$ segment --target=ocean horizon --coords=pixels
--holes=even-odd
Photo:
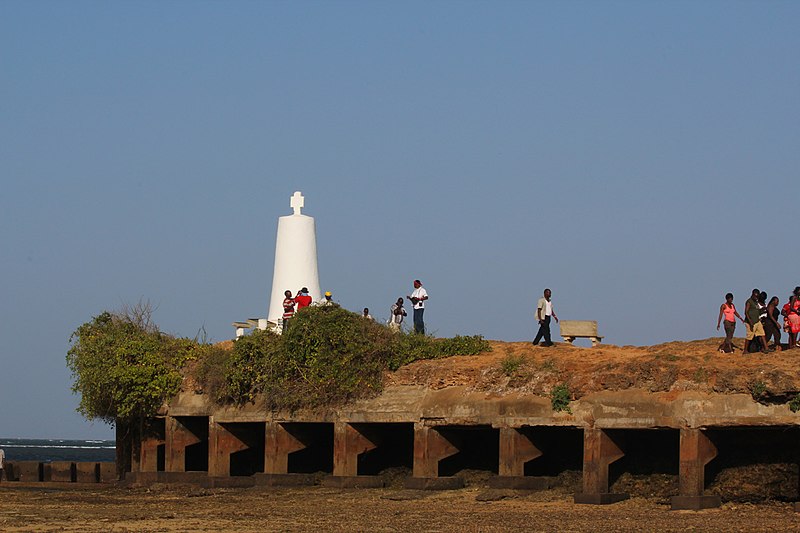
[[[14,438],[0,438],[0,447],[5,453],[6,462],[25,461],[35,461],[44,462],[63,461],[86,462],[114,462],[116,457],[115,440],[85,439],[36,439]]]

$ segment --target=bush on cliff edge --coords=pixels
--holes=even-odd
[[[118,313],[103,312],[78,328],[70,337],[71,345],[66,358],[74,379],[72,391],[81,395],[78,411],[88,419],[101,419],[107,423],[139,421],[155,414],[163,403],[178,392],[182,380],[181,369],[188,358],[192,357],[200,345],[188,339],[177,339],[163,333],[149,321],[138,321],[135,316]]]
[[[119,313],[104,312],[79,327],[71,336],[67,362],[74,379],[72,390],[81,396],[78,411],[87,418],[138,426],[141,432],[144,420],[155,415],[163,404],[179,392],[186,369],[190,367],[195,381],[218,403],[239,405],[263,398],[266,409],[291,410],[306,407],[333,406],[377,394],[382,389],[384,372],[420,359],[430,359],[455,355],[473,355],[490,349],[488,343],[480,336],[437,339],[428,336],[393,332],[387,327],[339,307],[311,307],[298,312],[282,336],[266,331],[256,331],[235,341],[232,349],[169,336],[152,324],[148,304],[140,305]]]
[[[339,307],[310,307],[297,313],[282,336],[258,331],[236,340],[231,351],[214,355],[198,362],[194,375],[216,402],[241,404],[254,401],[258,395],[263,396],[266,408],[275,410],[336,405],[376,394],[382,389],[383,373],[420,359],[430,359],[455,355],[472,355],[489,350],[488,342],[479,336],[436,339],[427,336],[392,332],[389,328]],[[221,372],[226,379],[214,379]]]

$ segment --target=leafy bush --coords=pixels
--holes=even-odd
[[[79,411],[88,418],[100,418],[109,422],[141,421],[155,414],[161,406],[179,392],[187,360],[194,359],[191,371],[196,383],[217,403],[243,404],[263,397],[267,409],[291,409],[339,404],[378,393],[382,389],[384,373],[416,360],[480,353],[489,349],[489,343],[479,336],[459,336],[449,339],[436,339],[422,335],[399,333],[340,307],[307,308],[296,314],[282,337],[267,331],[257,331],[236,340],[232,349],[171,337],[160,332],[151,322],[149,308],[135,307],[127,312],[114,314],[105,312],[78,328],[72,336],[66,362],[74,377],[73,391],[82,394]]]
[[[749,390],[754,401],[759,401],[764,395],[767,391],[767,387],[765,383],[759,380],[757,380],[748,384]]]
[[[378,393],[382,388],[384,371],[396,369],[415,360],[445,357],[456,354],[471,355],[489,350],[489,343],[479,336],[470,337],[458,336],[451,339],[435,339],[422,335],[399,333],[340,307],[310,307],[296,314],[282,336],[257,331],[235,341],[233,349],[227,357],[221,354],[209,354],[218,360],[199,363],[196,377],[209,391],[216,402],[250,403],[262,394],[269,409],[292,409],[339,404]],[[218,368],[226,378],[214,381],[214,367]]]
[[[551,390],[551,406],[553,410],[557,412],[564,411],[571,413],[569,405],[571,398],[570,392],[568,386],[562,383],[558,385]]]
[[[128,421],[149,417],[156,413],[165,400],[173,396],[178,392],[182,379],[181,369],[187,360],[197,356],[199,344],[187,339],[176,339],[161,332],[148,322],[137,321],[133,316],[104,312],[78,328],[70,337],[71,346],[67,355],[67,364],[74,378],[73,391],[81,395],[78,411],[89,419],[100,419],[112,424],[115,420]]]
[[[800,411],[800,395],[796,395],[789,403],[789,407],[791,411],[796,413],[796,412]]]

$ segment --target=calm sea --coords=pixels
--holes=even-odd
[[[43,462],[60,461],[91,462],[115,462],[115,442],[111,440],[72,440],[50,439],[12,439],[0,438],[0,449],[4,449],[6,461],[12,462],[17,461],[38,461]]]

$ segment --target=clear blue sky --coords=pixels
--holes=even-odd
[[[784,299],[800,281],[798,227],[800,143],[800,3],[723,1],[441,2],[60,2],[0,2],[0,279],[0,437],[112,437],[111,428],[79,417],[65,360],[70,332],[100,312],[145,298],[157,305],[156,320],[165,331],[191,338],[203,326],[213,341],[232,337],[234,320],[266,315],[270,292],[277,217],[291,213],[288,196],[300,189],[306,197],[305,213],[316,217],[321,285],[350,310],[367,307],[384,319],[393,300],[410,292],[413,278],[422,279],[430,295],[426,317],[429,329],[439,335],[476,334],[509,341],[531,339],[535,331],[534,308],[544,286],[552,288],[557,313],[564,319],[596,319],[609,344],[646,344],[711,337],[724,292],[733,291],[741,308],[754,285]]]

